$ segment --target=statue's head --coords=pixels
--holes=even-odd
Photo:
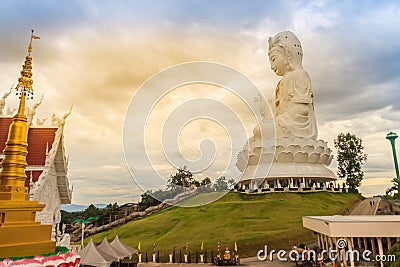
[[[287,72],[297,69],[302,69],[302,61],[303,53],[300,41],[292,32],[288,31],[283,32],[279,33],[274,36],[269,38],[269,48],[268,53],[271,65],[271,67],[277,75],[282,76]]]

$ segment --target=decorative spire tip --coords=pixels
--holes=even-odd
[[[32,68],[32,59],[31,55],[32,49],[32,40],[36,39],[40,39],[41,38],[35,35],[34,34],[34,30],[32,29],[29,43],[28,48],[28,55],[26,56],[24,64],[22,65],[22,69],[20,73],[21,74],[19,78],[18,79],[18,83],[16,87],[17,95],[20,95],[20,99],[23,96],[27,96],[28,99],[33,99],[33,91]]]

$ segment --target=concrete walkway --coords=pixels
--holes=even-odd
[[[381,198],[377,197],[371,197],[373,198],[368,198],[364,200],[360,203],[351,211],[350,215],[375,215],[379,205]],[[374,205],[371,206],[370,203],[374,201]]]

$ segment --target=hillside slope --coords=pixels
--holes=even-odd
[[[141,241],[141,251],[152,253],[154,241],[161,255],[171,253],[173,249],[185,251],[186,242],[190,243],[189,248],[192,254],[200,250],[201,242],[204,242],[204,249],[216,251],[217,243],[221,243],[221,249],[226,245],[232,246],[236,242],[241,256],[255,256],[258,250],[263,249],[266,243],[270,249],[290,248],[295,244],[311,242],[316,239],[312,232],[302,227],[302,216],[313,215],[322,215],[345,214],[347,208],[351,208],[361,197],[357,194],[338,194],[322,192],[305,194],[287,193],[280,193],[261,195],[249,195],[234,193],[229,193],[218,201],[207,205],[193,208],[170,207],[150,216],[137,221],[133,221],[122,226],[91,236],[97,245],[105,236],[111,241],[117,234],[122,241],[135,248]],[[195,197],[205,197],[199,195]]]

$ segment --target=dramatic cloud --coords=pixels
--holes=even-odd
[[[143,82],[158,72],[173,65],[195,60],[219,62],[234,67],[250,78],[264,93],[267,98],[273,98],[275,86],[279,79],[270,69],[267,59],[267,38],[283,30],[292,30],[300,39],[304,49],[304,67],[311,75],[315,97],[315,106],[320,135],[333,149],[333,140],[339,132],[353,132],[362,138],[369,157],[365,170],[369,182],[365,182],[365,194],[383,193],[394,173],[389,143],[385,138],[386,133],[399,128],[400,41],[400,7],[398,3],[387,1],[234,1],[138,1],[70,1],[61,3],[49,1],[22,1],[3,1],[0,19],[0,85],[4,92],[16,81],[26,52],[29,30],[33,27],[42,39],[34,42],[33,58],[34,84],[38,96],[44,94],[45,100],[36,114],[40,119],[49,118],[54,111],[60,117],[73,103],[73,111],[67,122],[65,130],[65,146],[70,159],[69,178],[74,187],[73,202],[82,204],[132,201],[140,196],[141,191],[131,178],[123,157],[122,131],[125,113],[131,98]],[[160,152],[158,137],[160,129],[158,123],[167,113],[186,99],[199,97],[203,94],[236,107],[235,111],[248,119],[247,110],[221,91],[208,88],[189,93],[182,90],[166,96],[154,115],[151,134],[147,138],[155,141],[149,149],[160,172],[167,177],[174,172]],[[184,130],[180,143],[183,153],[191,160],[199,155],[199,141],[208,134],[215,137],[214,142],[220,146],[216,167],[224,166],[225,159],[230,152],[223,131],[215,125],[202,121]],[[204,175],[217,177],[223,173],[215,171]],[[16,106],[16,100],[9,98],[7,106]],[[246,129],[250,135],[252,127],[250,122]],[[335,161],[331,167],[335,170]]]

